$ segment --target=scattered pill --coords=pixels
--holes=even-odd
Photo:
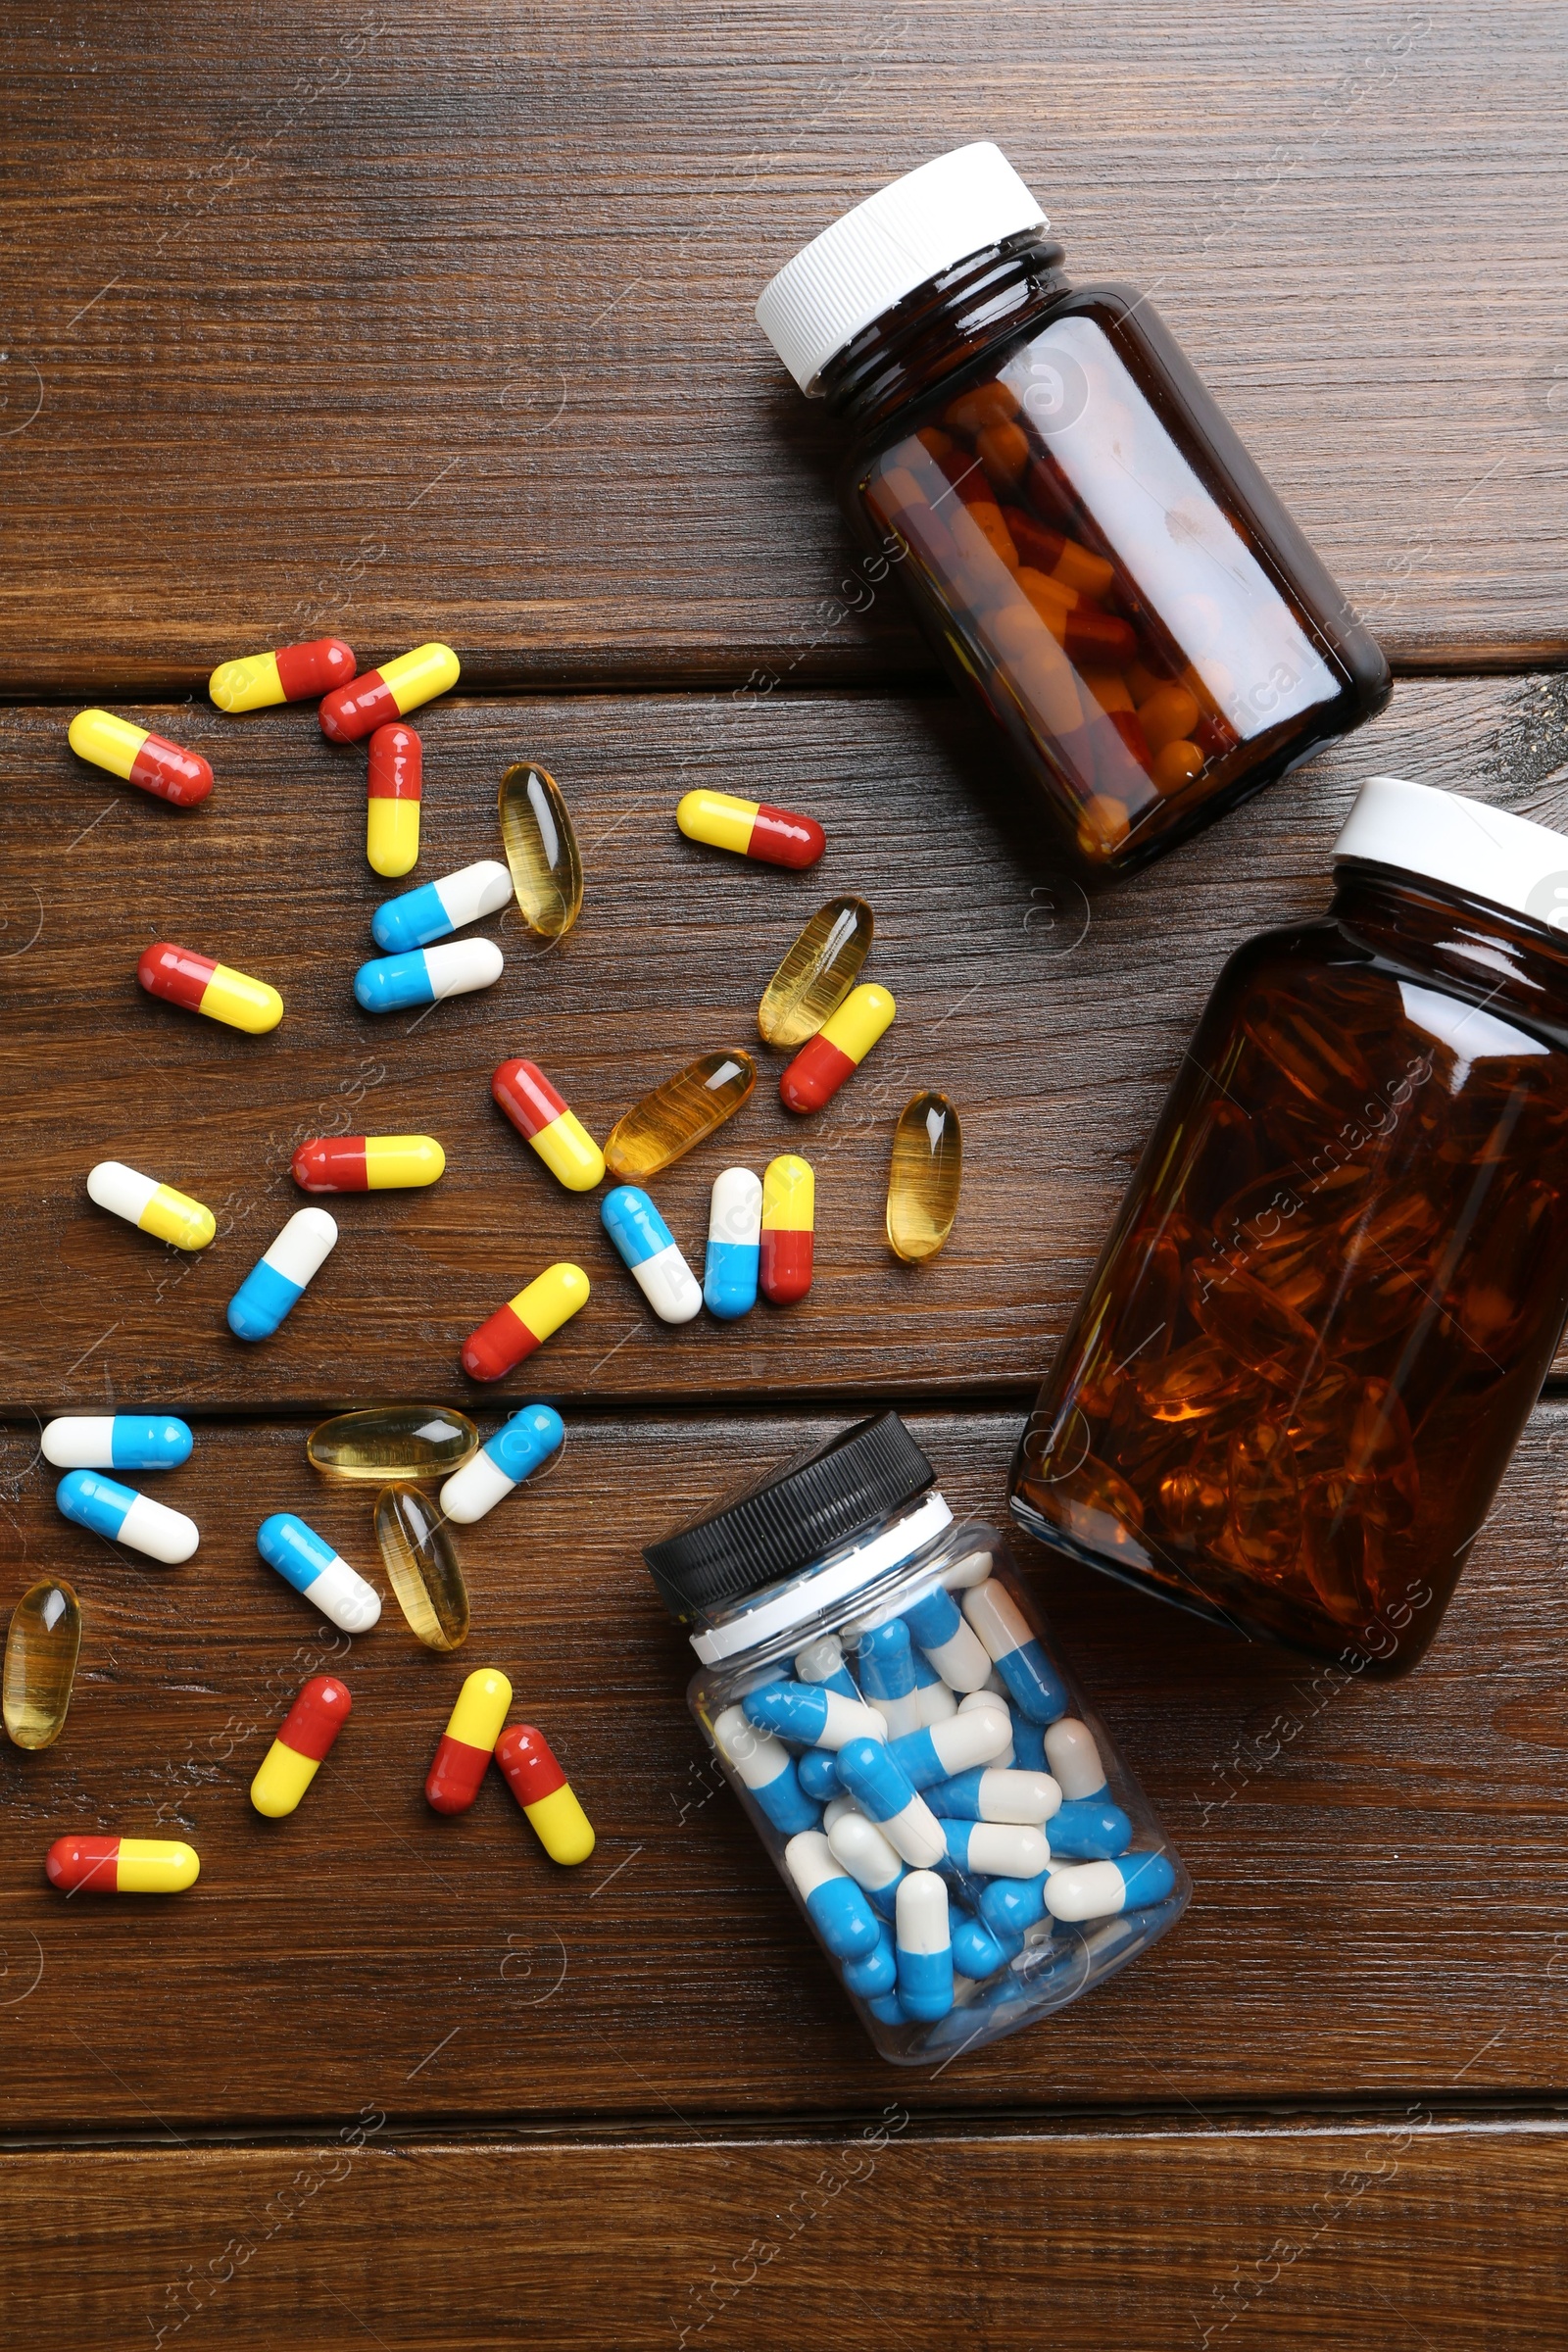
[[[376,1624],[382,1611],[379,1594],[310,1526],[294,1514],[274,1514],[264,1521],[257,1533],[257,1546],[263,1560],[335,1625],[352,1635],[367,1632]]]
[[[98,1894],[173,1894],[188,1888],[199,1875],[199,1858],[192,1846],[180,1841],[99,1836],[67,1836],[53,1842],[44,1860],[49,1883],[70,1894],[82,1891]]]
[[[546,1269],[468,1337],[460,1352],[464,1370],[473,1379],[486,1382],[501,1379],[522,1361],[580,1310],[590,1295],[589,1279],[581,1269],[564,1260]]]
[[[805,1297],[810,1289],[813,1263],[814,1175],[808,1162],[795,1154],[785,1154],[771,1160],[764,1171],[760,1242],[760,1286],[763,1297],[773,1305],[788,1305]]]
[[[847,1807],[824,1821],[832,1853],[866,1893],[883,1918],[893,1919],[898,1886],[906,1875],[906,1866],[880,1828],[863,1814]]]
[[[513,1725],[503,1732],[495,1747],[496,1762],[551,1860],[570,1867],[584,1862],[595,1850],[595,1833],[543,1734],[531,1725]]]
[[[115,1415],[60,1417],[49,1422],[40,1434],[43,1458],[56,1467],[129,1470],[167,1469],[180,1466],[193,1452],[193,1436],[188,1424],[174,1416]]]
[[[979,1638],[965,1622],[959,1607],[944,1585],[905,1607],[904,1616],[914,1642],[944,1681],[956,1690],[968,1693],[982,1690],[992,1677],[994,1664]]]
[[[61,1734],[69,1708],[81,1637],[81,1611],[72,1587],[62,1581],[45,1580],[32,1585],[17,1602],[8,1627],[0,1690],[0,1707],[7,1736],[20,1748],[36,1751],[49,1746]]]
[[[890,1741],[920,1730],[920,1709],[908,1628],[896,1618],[863,1634],[858,1646],[858,1661],[864,1699],[883,1717]]]
[[[928,1869],[913,1869],[900,1882],[896,1901],[898,2001],[910,2019],[934,2023],[953,2008],[955,1991],[948,1890],[944,1881]]]
[[[479,1446],[479,1431],[469,1418],[445,1406],[411,1403],[369,1408],[335,1416],[317,1426],[308,1440],[307,1454],[313,1466],[328,1478],[344,1481],[426,1480],[450,1476],[469,1460]]]
[[[940,1093],[926,1092],[914,1096],[901,1113],[894,1135],[886,1206],[886,1232],[890,1248],[901,1260],[917,1264],[937,1254],[948,1240],[956,1214],[961,1184],[962,1160],[961,1127],[954,1104]]]
[[[941,1826],[885,1746],[872,1738],[857,1737],[839,1749],[839,1774],[846,1788],[869,1818],[880,1827],[889,1843],[915,1870],[927,1868],[946,1858],[947,1848]]]
[[[386,878],[398,878],[413,869],[418,858],[422,795],[422,740],[415,729],[395,722],[376,726],[369,739],[367,769],[367,860],[372,870]]]
[[[551,941],[566,935],[576,921],[582,905],[583,881],[578,846],[565,801],[552,775],[532,762],[520,762],[508,768],[501,782],[499,809],[503,846],[518,907],[529,930]]]
[[[817,1826],[819,1808],[803,1793],[794,1760],[778,1739],[751,1722],[738,1704],[722,1710],[711,1725],[717,1749],[774,1828],[786,1836]]]
[[[1106,1775],[1093,1736],[1086,1725],[1075,1718],[1063,1716],[1044,1731],[1044,1750],[1048,1763],[1066,1799],[1075,1800],[1103,1796],[1106,1791]]]
[[[1039,1827],[946,1816],[942,1821],[949,1855],[956,1867],[979,1876],[1026,1879],[1044,1872],[1051,1857],[1051,1847]]]
[[[227,1304],[226,1317],[230,1332],[243,1341],[258,1342],[274,1334],[331,1251],[339,1238],[337,1224],[325,1210],[309,1206],[293,1214]]]
[[[345,1686],[334,1677],[317,1676],[307,1681],[294,1700],[250,1787],[250,1801],[257,1812],[269,1818],[281,1818],[294,1813],[352,1710],[351,1696]]]
[[[753,859],[798,870],[813,865],[825,851],[825,831],[814,819],[750,800],[701,789],[688,792],[678,804],[675,821],[688,839]]]
[[[938,1817],[1043,1827],[1062,1807],[1060,1786],[1048,1774],[986,1766],[968,1769],[929,1788],[926,1799]]]
[[[425,1135],[376,1137],[349,1136],[311,1139],[296,1150],[291,1162],[293,1178],[303,1191],[318,1193],[343,1193],[425,1187],[439,1180],[446,1166],[445,1152],[439,1142]]]
[[[781,1050],[798,1047],[816,1034],[843,1002],[858,979],[874,935],[872,908],[859,899],[848,896],[831,900],[813,915],[795,940],[766,986],[759,1007],[759,1032],[765,1043]]]
[[[538,1065],[530,1060],[518,1059],[501,1064],[492,1075],[492,1098],[557,1179],[569,1191],[590,1191],[602,1181],[607,1169],[604,1154]]]
[[[545,1404],[527,1404],[514,1413],[440,1490],[440,1506],[448,1519],[458,1524],[471,1524],[482,1518],[564,1444],[564,1426],[559,1413]]]
[[[833,1753],[825,1749],[808,1748],[797,1759],[796,1766],[803,1791],[814,1801],[825,1805],[843,1793]]]
[[[763,1186],[753,1170],[738,1166],[722,1170],[712,1186],[702,1296],[710,1313],[719,1320],[734,1320],[747,1314],[755,1305],[759,1290]]]
[[[965,1592],[962,1610],[1001,1673],[1014,1705],[1033,1722],[1049,1724],[1067,1712],[1067,1693],[1018,1606],[995,1577]]]
[[[370,929],[377,944],[385,954],[401,954],[426,947],[503,908],[513,896],[509,870],[499,861],[487,858],[384,902],[372,915]]]
[[[462,1644],[469,1631],[469,1602],[457,1550],[445,1528],[440,1510],[416,1484],[401,1482],[387,1486],[377,1497],[373,1523],[382,1561],[395,1596],[411,1631],[425,1647],[448,1653]]]
[[[275,1028],[283,1016],[283,1000],[274,988],[195,952],[161,941],[145,950],[138,961],[136,977],[141,988],[149,994],[249,1034],[264,1034]]]
[[[859,1698],[849,1699],[826,1684],[805,1685],[777,1682],[749,1692],[741,1703],[748,1719],[798,1742],[838,1751],[850,1740],[885,1740],[887,1729],[881,1716]]]
[[[1175,1886],[1174,1870],[1163,1852],[1142,1852],[1114,1860],[1097,1860],[1070,1866],[1052,1874],[1044,1889],[1045,1907],[1055,1920],[1071,1922],[1102,1918],[1137,1906],[1149,1906],[1162,1901]]]
[[[86,761],[177,807],[192,807],[206,799],[213,787],[213,771],[207,760],[100,709],[79,711],[69,724],[68,739],[71,749]]]
[[[453,1815],[467,1810],[475,1801],[511,1704],[512,1687],[506,1676],[493,1669],[477,1669],[466,1677],[439,1743],[425,1783],[425,1797],[434,1810]]]
[[[355,678],[358,659],[346,642],[327,637],[226,662],[214,669],[209,680],[210,699],[221,711],[236,714],[325,695]]]
[[[491,986],[500,978],[505,965],[502,951],[494,941],[481,937],[436,945],[428,949],[371,959],[360,967],[353,982],[356,1001],[368,1012],[383,1014],[429,1004]]]
[[[1053,1854],[1073,1861],[1111,1859],[1124,1854],[1132,1843],[1132,1828],[1128,1815],[1112,1802],[1093,1798],[1064,1801],[1052,1819],[1049,1833]]]
[[[795,1655],[794,1663],[797,1680],[806,1684],[820,1684],[858,1703],[861,1694],[845,1662],[843,1644],[837,1635],[825,1635]]]
[[[420,646],[330,692],[319,705],[318,717],[322,732],[334,742],[359,741],[382,725],[403,717],[457,685],[461,666],[454,650],[438,641]]]
[[[664,1221],[647,1193],[635,1187],[619,1186],[607,1195],[601,1204],[601,1223],[655,1313],[665,1323],[681,1324],[693,1319],[703,1304],[703,1293]]]
[[[829,1952],[841,1960],[863,1959],[875,1952],[881,1939],[876,1917],[864,1892],[836,1859],[827,1837],[817,1830],[799,1833],[784,1848],[784,1864],[801,1896],[813,1927]]]
[[[745,1103],[756,1086],[756,1065],[749,1054],[737,1050],[704,1054],[644,1097],[613,1127],[604,1149],[608,1169],[621,1182],[643,1181],[658,1175],[715,1131]]]
[[[779,1084],[780,1098],[788,1109],[803,1114],[819,1110],[829,1102],[892,1023],[897,1008],[891,993],[875,984],[858,985],[812,1039],[808,1041],[782,1074]]]
[[[61,1480],[56,1491],[57,1506],[67,1519],[111,1542],[121,1542],[164,1564],[179,1564],[191,1557],[199,1544],[199,1531],[192,1519],[93,1471],[74,1470]]]
[[[958,1712],[938,1723],[912,1731],[891,1741],[890,1753],[913,1788],[922,1789],[948,1781],[970,1768],[993,1763],[1008,1741],[1011,1731],[1004,1713],[984,1708],[973,1712]]]
[[[208,1247],[216,1233],[216,1217],[203,1203],[122,1163],[110,1160],[95,1164],[86,1178],[87,1195],[96,1204],[169,1245],[192,1252]]]

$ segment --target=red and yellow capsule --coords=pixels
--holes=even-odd
[[[220,710],[233,714],[322,696],[354,679],[358,662],[353,649],[343,641],[327,637],[226,662],[213,670],[208,684],[211,700]]]
[[[172,1894],[189,1887],[199,1875],[199,1856],[189,1844],[179,1841],[98,1836],[66,1836],[53,1842],[45,1858],[45,1872],[51,1884],[69,1893],[83,1891],[98,1894]]]
[[[70,724],[67,737],[72,750],[85,760],[177,807],[192,807],[206,799],[213,787],[213,771],[207,760],[100,709],[78,711]]]
[[[137,982],[148,993],[224,1024],[256,1035],[275,1029],[283,1014],[283,1002],[276,989],[211,958],[168,942],[158,942],[143,953],[137,966]]]
[[[876,984],[862,984],[855,989],[814,1037],[808,1041],[780,1077],[780,1097],[787,1109],[803,1114],[820,1109],[837,1092],[895,1019],[896,1004],[890,992]]]
[[[500,1064],[492,1078],[492,1097],[557,1179],[569,1191],[587,1191],[601,1182],[607,1170],[604,1154],[537,1064],[524,1058]]]
[[[808,1295],[813,1277],[814,1175],[808,1161],[788,1153],[773,1159],[764,1170],[759,1282],[762,1296],[777,1306],[792,1303]]]
[[[412,870],[418,857],[422,777],[422,743],[416,731],[398,722],[376,727],[369,741],[367,785],[367,858],[373,871],[387,877],[398,877]]]
[[[250,1799],[257,1812],[269,1818],[284,1818],[297,1808],[352,1710],[351,1694],[337,1678],[317,1675],[303,1686],[282,1723],[272,1744],[251,1784]]]
[[[589,1277],[575,1265],[563,1260],[551,1266],[472,1333],[461,1348],[462,1367],[473,1380],[488,1382],[504,1377],[580,1310],[590,1295]]]
[[[680,800],[676,812],[677,825],[689,839],[747,858],[794,869],[804,869],[815,864],[825,850],[825,832],[814,819],[764,804],[706,790],[692,790]]]
[[[495,1749],[496,1761],[547,1853],[555,1862],[574,1866],[588,1859],[595,1847],[595,1833],[544,1736],[535,1726],[517,1725],[503,1731]]]
[[[467,1810],[476,1799],[514,1694],[509,1680],[496,1669],[481,1669],[467,1675],[439,1743],[425,1783],[425,1797],[434,1810],[450,1815]]]
[[[461,671],[456,653],[440,641],[424,644],[328,694],[319,705],[318,718],[323,733],[334,742],[360,741],[381,725],[398,720],[456,685]]]
[[[296,1185],[310,1193],[340,1193],[417,1188],[436,1182],[446,1165],[444,1148],[432,1137],[415,1135],[380,1137],[349,1136],[312,1139],[299,1146],[290,1164]]]

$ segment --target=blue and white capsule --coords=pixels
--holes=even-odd
[[[259,1342],[274,1334],[335,1247],[339,1235],[335,1220],[323,1209],[312,1205],[294,1213],[228,1303],[226,1318],[230,1331],[243,1342]]]
[[[1063,1805],[1059,1785],[1048,1774],[983,1767],[969,1770],[930,1787],[927,1800],[938,1817],[980,1822],[1010,1823],[1041,1829]]]
[[[1076,1861],[1113,1859],[1126,1853],[1132,1842],[1132,1826],[1125,1812],[1107,1799],[1079,1799],[1064,1802],[1051,1820],[1050,1838],[1054,1855]]]
[[[958,1701],[955,1693],[916,1645],[911,1652],[919,1709],[918,1720],[923,1727],[949,1718],[957,1711]]]
[[[966,1624],[957,1603],[944,1587],[940,1586],[904,1610],[905,1620],[912,1638],[938,1674],[955,1690],[965,1693],[983,1689],[992,1675],[992,1661],[977,1634]]]
[[[74,1470],[61,1480],[56,1491],[57,1506],[67,1519],[111,1542],[120,1542],[164,1564],[179,1564],[191,1557],[199,1546],[199,1529],[190,1518],[91,1470]]]
[[[1021,1947],[1024,1937],[1046,1917],[1046,1889],[1053,1872],[1049,1870],[1028,1880],[994,1878],[980,1890],[979,1907],[982,1921],[1002,1943],[1014,1941]]]
[[[759,1289],[763,1190],[760,1178],[748,1168],[732,1167],[721,1171],[712,1186],[703,1286],[704,1299],[710,1313],[722,1320],[739,1319],[756,1305]]]
[[[668,1324],[685,1324],[703,1307],[703,1293],[664,1221],[646,1191],[624,1185],[609,1193],[601,1203],[601,1220],[607,1234],[656,1314]]]
[[[811,1747],[802,1753],[797,1760],[797,1770],[802,1788],[810,1798],[825,1805],[843,1793],[833,1751]]]
[[[862,1998],[884,1996],[895,1988],[897,1980],[897,1958],[894,1938],[886,1927],[879,1924],[877,1944],[874,1950],[863,1958],[846,1962],[843,1971],[844,1983],[849,1990]]]
[[[722,1710],[711,1725],[717,1748],[772,1826],[788,1837],[818,1827],[820,1809],[803,1792],[794,1761],[780,1740],[750,1721],[738,1704]]]
[[[896,1618],[861,1635],[858,1651],[859,1675],[865,1698],[884,1718],[890,1739],[895,1740],[920,1729],[924,1711],[918,1693],[908,1628],[902,1620]]]
[[[807,1684],[821,1684],[858,1703],[862,1694],[845,1664],[842,1642],[836,1635],[824,1635],[795,1655],[794,1663],[797,1680]]]
[[[1050,1773],[1053,1769],[1046,1741],[1046,1728],[1020,1714],[1012,1720],[1013,1760],[1021,1770]]]
[[[928,1869],[946,1858],[947,1846],[941,1826],[885,1745],[870,1737],[854,1739],[839,1750],[838,1769],[845,1787],[868,1818],[878,1826],[895,1851],[915,1870]]]
[[[1013,1704],[1030,1720],[1048,1725],[1068,1712],[1068,1693],[1016,1602],[998,1580],[993,1578],[964,1592],[963,1613],[1003,1677]]]
[[[451,997],[487,988],[501,977],[505,961],[500,948],[492,940],[477,938],[369,960],[359,968],[354,981],[354,993],[359,1005],[368,1013],[385,1014],[428,1005]]]
[[[498,860],[483,860],[388,900],[378,906],[371,918],[371,933],[383,954],[396,955],[422,949],[507,906],[514,891],[509,868]]]
[[[56,1417],[43,1428],[40,1444],[43,1459],[59,1469],[163,1470],[181,1466],[194,1449],[191,1428],[181,1419],[171,1415],[118,1415]]]
[[[928,1869],[913,1869],[901,1882],[896,1901],[896,1928],[898,1993],[902,2009],[913,2021],[931,2023],[947,2015],[954,2005],[954,1958],[951,1936],[948,1890],[944,1881]]]
[[[768,1684],[747,1694],[742,1703],[748,1719],[801,1744],[839,1751],[851,1740],[885,1740],[886,1727],[881,1716],[858,1697],[853,1701],[824,1684],[805,1685],[783,1682]]]
[[[948,1781],[975,1766],[990,1764],[1004,1750],[1011,1733],[1006,1715],[994,1707],[959,1712],[940,1723],[921,1729],[891,1741],[890,1752],[913,1788],[922,1789]]]
[[[834,1857],[850,1873],[884,1919],[894,1919],[897,1887],[906,1873],[905,1864],[877,1825],[848,1802],[830,1806],[823,1823]]]
[[[1045,1873],[1052,1858],[1052,1849],[1044,1833],[1037,1827],[951,1817],[942,1822],[949,1857],[959,1870],[984,1878],[1030,1879]]]
[[[546,1405],[535,1403],[520,1407],[477,1452],[443,1484],[439,1496],[440,1507],[449,1520],[466,1526],[481,1519],[563,1446],[565,1429],[560,1413]]]
[[[315,1531],[294,1514],[274,1514],[264,1521],[257,1533],[257,1547],[264,1561],[333,1624],[352,1635],[367,1632],[376,1624],[382,1611],[379,1594]]]
[[[1044,1731],[1043,1741],[1047,1767],[1059,1784],[1065,1800],[1104,1798],[1108,1795],[1106,1777],[1094,1736],[1085,1724],[1073,1717],[1062,1717]]]
[[[951,1936],[956,1970],[972,1979],[983,1981],[1023,1949],[1022,1935],[998,1936],[980,1920],[956,1907],[951,1913]]]
[[[784,1862],[804,1902],[810,1920],[827,1950],[840,1960],[862,1960],[876,1951],[880,1938],[877,1921],[865,1894],[833,1856],[827,1837],[814,1829],[792,1838],[784,1849]]]
[[[1174,1888],[1176,1874],[1165,1853],[1145,1851],[1112,1860],[1099,1860],[1068,1866],[1052,1873],[1045,1887],[1045,1906],[1054,1918],[1067,1923],[1102,1918],[1135,1907],[1147,1907],[1162,1901]]]

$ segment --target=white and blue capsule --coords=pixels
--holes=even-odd
[[[918,1694],[909,1630],[901,1619],[893,1619],[862,1634],[858,1644],[858,1661],[861,1686],[866,1699],[884,1719],[891,1740],[920,1730],[924,1710]]]
[[[1060,1785],[1064,1799],[1074,1800],[1108,1797],[1106,1775],[1093,1735],[1085,1724],[1073,1717],[1061,1717],[1043,1732],[1043,1744],[1046,1766]]]
[[[450,1521],[467,1526],[481,1519],[563,1446],[565,1428],[558,1411],[546,1405],[535,1403],[522,1406],[440,1488],[440,1507]]]
[[[111,1542],[119,1542],[164,1564],[179,1564],[191,1557],[199,1546],[199,1529],[191,1519],[111,1479],[88,1470],[74,1470],[61,1480],[56,1491],[57,1506],[67,1519]]]
[[[887,1729],[881,1716],[858,1697],[853,1701],[828,1686],[775,1682],[749,1692],[742,1703],[748,1719],[801,1744],[838,1751],[852,1740],[884,1740]]]
[[[886,1995],[895,1988],[897,1980],[896,1943],[888,1928],[879,1923],[877,1946],[872,1952],[861,1958],[846,1962],[843,1971],[844,1984],[851,1992],[867,1999]]]
[[[954,1908],[951,1920],[951,1936],[955,1968],[973,1980],[984,1980],[1023,1949],[1022,1935],[998,1936],[978,1918],[958,1908]]]
[[[928,1869],[946,1858],[947,1848],[941,1826],[892,1755],[887,1745],[871,1738],[856,1738],[839,1749],[838,1770],[846,1789],[882,1833],[897,1853],[915,1870]]]
[[[1145,1851],[1112,1860],[1099,1860],[1069,1865],[1051,1874],[1044,1890],[1045,1907],[1054,1918],[1067,1923],[1102,1918],[1135,1907],[1147,1907],[1162,1901],[1174,1888],[1175,1873],[1165,1853]]]
[[[1077,1861],[1112,1859],[1125,1853],[1132,1842],[1132,1829],[1128,1815],[1111,1801],[1092,1798],[1065,1801],[1052,1818],[1050,1835],[1053,1854]]]
[[[704,1299],[710,1313],[722,1320],[736,1319],[750,1312],[758,1300],[763,1190],[761,1181],[750,1168],[732,1167],[721,1171],[712,1186],[703,1286]]]
[[[916,1645],[912,1651],[912,1662],[919,1704],[919,1723],[927,1726],[946,1719],[957,1711],[958,1701],[955,1693]]]
[[[815,1801],[825,1805],[843,1793],[834,1754],[829,1750],[810,1747],[797,1758],[797,1770],[803,1789]]]
[[[1011,1733],[1005,1712],[992,1707],[961,1712],[934,1725],[921,1728],[891,1742],[890,1752],[913,1788],[922,1789],[947,1782],[975,1766],[991,1764],[1005,1748]]]
[[[788,1837],[818,1827],[819,1807],[803,1793],[794,1760],[779,1740],[750,1721],[739,1704],[723,1709],[712,1723],[713,1737],[720,1752],[773,1827]]]
[[[905,1609],[904,1617],[913,1640],[938,1674],[955,1690],[965,1693],[983,1689],[991,1677],[994,1663],[978,1636],[965,1622],[959,1607],[948,1590],[940,1586]]]
[[[225,1314],[230,1331],[243,1342],[259,1342],[274,1334],[337,1244],[338,1228],[330,1213],[312,1205],[294,1213],[231,1298]]]
[[[784,1862],[805,1904],[813,1928],[830,1953],[841,1961],[863,1960],[876,1951],[880,1940],[878,1923],[864,1892],[834,1857],[827,1838],[817,1829],[792,1837],[784,1850]]]
[[[182,1419],[170,1415],[118,1415],[56,1417],[43,1428],[40,1444],[44,1460],[61,1469],[165,1470],[181,1466],[194,1449],[192,1430]]]
[[[1012,1703],[1030,1720],[1047,1726],[1068,1712],[1068,1693],[1016,1602],[998,1580],[993,1578],[966,1591],[961,1608],[967,1620],[1002,1676]]]
[[[377,907],[371,919],[372,936],[385,955],[397,955],[422,949],[507,906],[514,891],[509,870],[500,860],[483,860],[390,899]]]
[[[700,1312],[704,1295],[664,1221],[646,1191],[624,1185],[605,1196],[600,1208],[603,1227],[656,1314],[668,1324],[683,1324]]]
[[[367,1632],[379,1620],[382,1605],[377,1592],[335,1552],[329,1544],[295,1514],[273,1514],[258,1529],[257,1545],[263,1560],[335,1625],[352,1635]]]
[[[1059,1785],[1048,1774],[980,1766],[930,1787],[927,1800],[939,1817],[975,1821],[1018,1824],[1041,1829],[1063,1805]]]
[[[948,1889],[942,1879],[928,1869],[912,1869],[900,1884],[896,1903],[896,1929],[898,1998],[908,2019],[929,2024],[947,2015],[954,2005],[954,1956],[951,1937]]]
[[[368,1013],[383,1014],[425,1006],[448,998],[487,988],[501,977],[505,961],[500,948],[491,940],[476,937],[416,952],[373,958],[361,966],[354,977],[354,993],[359,1005]]]
[[[845,1662],[842,1642],[836,1635],[824,1635],[795,1655],[794,1663],[797,1680],[807,1684],[820,1684],[858,1703],[861,1694]]]
[[[881,1830],[848,1800],[834,1800],[824,1816],[824,1826],[833,1854],[866,1893],[875,1909],[886,1919],[893,1920],[898,1886],[906,1874],[906,1866]]]
[[[1046,1835],[1037,1827],[963,1818],[945,1818],[942,1822],[948,1856],[958,1869],[977,1877],[1028,1880],[1045,1873],[1053,1855]]]

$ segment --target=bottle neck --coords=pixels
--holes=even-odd
[[[868,325],[821,370],[820,390],[830,412],[861,429],[873,426],[1048,310],[1071,289],[1060,270],[1064,249],[1036,230],[1028,230],[1001,245],[964,258],[952,269],[927,281]]]
[[[868,1530],[800,1572],[702,1618],[698,1631],[689,1636],[691,1646],[705,1666],[736,1661],[781,1642],[798,1645],[803,1628],[853,1605],[862,1606],[889,1581],[942,1546],[953,1526],[953,1512],[940,1493],[932,1490],[877,1528]]]
[[[1337,868],[1332,914],[1358,941],[1411,972],[1444,978],[1501,1013],[1506,1008],[1568,1044],[1568,938],[1445,885],[1348,860]]]

